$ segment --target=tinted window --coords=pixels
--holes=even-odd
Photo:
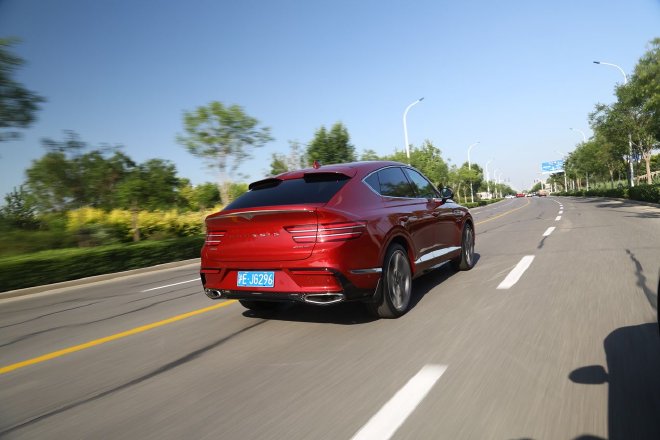
[[[364,180],[372,189],[378,193],[380,193],[380,185],[378,177],[378,173],[373,173],[368,177]]]
[[[390,167],[382,170],[378,172],[378,176],[380,183],[380,192],[383,196],[400,197],[409,197],[407,198],[415,197],[415,193],[409,181],[408,181],[401,168],[395,167]]]
[[[439,197],[433,185],[421,174],[415,170],[409,169],[405,169],[405,173],[409,178],[413,185],[417,193],[417,197],[424,198],[430,198]]]
[[[226,207],[226,209],[234,209],[292,204],[327,203],[350,179],[345,175],[316,173],[308,175],[301,179],[285,180],[271,179],[266,181],[262,184],[256,185],[253,189],[242,195]]]

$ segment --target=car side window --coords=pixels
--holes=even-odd
[[[380,184],[380,189],[379,193],[384,196],[397,197],[412,198],[416,197],[414,189],[406,177],[402,169],[398,167],[389,167],[391,168],[386,168],[378,172],[378,177]]]
[[[426,199],[434,198],[439,196],[436,190],[432,184],[421,174],[415,170],[406,168],[404,170],[406,174],[412,183],[417,193],[417,197],[422,198],[428,198]]]

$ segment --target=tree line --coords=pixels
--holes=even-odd
[[[660,155],[653,153],[660,145],[660,37],[649,42],[649,49],[638,61],[628,81],[616,86],[616,101],[610,105],[598,103],[588,117],[593,136],[589,139],[577,145],[574,151],[568,154],[565,160],[564,166],[569,189],[580,189],[596,181],[607,182],[614,189],[615,180],[628,180],[629,184],[660,182]],[[551,181],[564,188],[564,176],[560,174],[551,175]],[[630,175],[630,163],[635,171]]]

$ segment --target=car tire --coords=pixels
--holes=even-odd
[[[466,222],[462,231],[461,250],[460,256],[452,262],[453,266],[455,270],[469,270],[473,268],[475,262],[474,253],[474,247],[475,239],[474,230],[471,224]]]
[[[410,304],[412,288],[412,273],[407,252],[400,244],[394,244],[389,247],[384,260],[382,274],[382,280],[377,302],[368,305],[371,313],[380,318],[396,318],[406,313]]]
[[[245,300],[239,300],[240,304],[244,307],[250,310],[257,312],[261,312],[272,311],[278,308],[280,304],[276,302],[263,301]]]

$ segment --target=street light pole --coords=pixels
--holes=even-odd
[[[634,178],[633,159],[632,138],[630,133],[628,134],[629,148],[629,186],[634,188]],[[626,74],[622,68],[616,64],[598,61],[593,61],[593,63],[601,65],[605,65],[617,68],[623,76],[624,80],[624,86],[628,82]]]
[[[468,167],[471,172],[471,167],[470,152],[472,148],[480,143],[481,142],[477,141],[469,146],[467,151],[468,159]],[[474,203],[473,192],[472,182],[470,178],[470,187],[471,203]]]
[[[488,164],[490,164],[491,163],[493,159],[490,159],[486,164],[486,172],[487,190],[488,195],[489,199],[491,197],[490,194],[489,177]]]
[[[410,151],[408,138],[407,123],[407,119],[406,121],[408,111],[415,105],[422,101],[425,98],[423,97],[419,99],[410,104],[405,110],[403,114],[403,123],[405,143],[405,147],[408,161],[410,166]]]

